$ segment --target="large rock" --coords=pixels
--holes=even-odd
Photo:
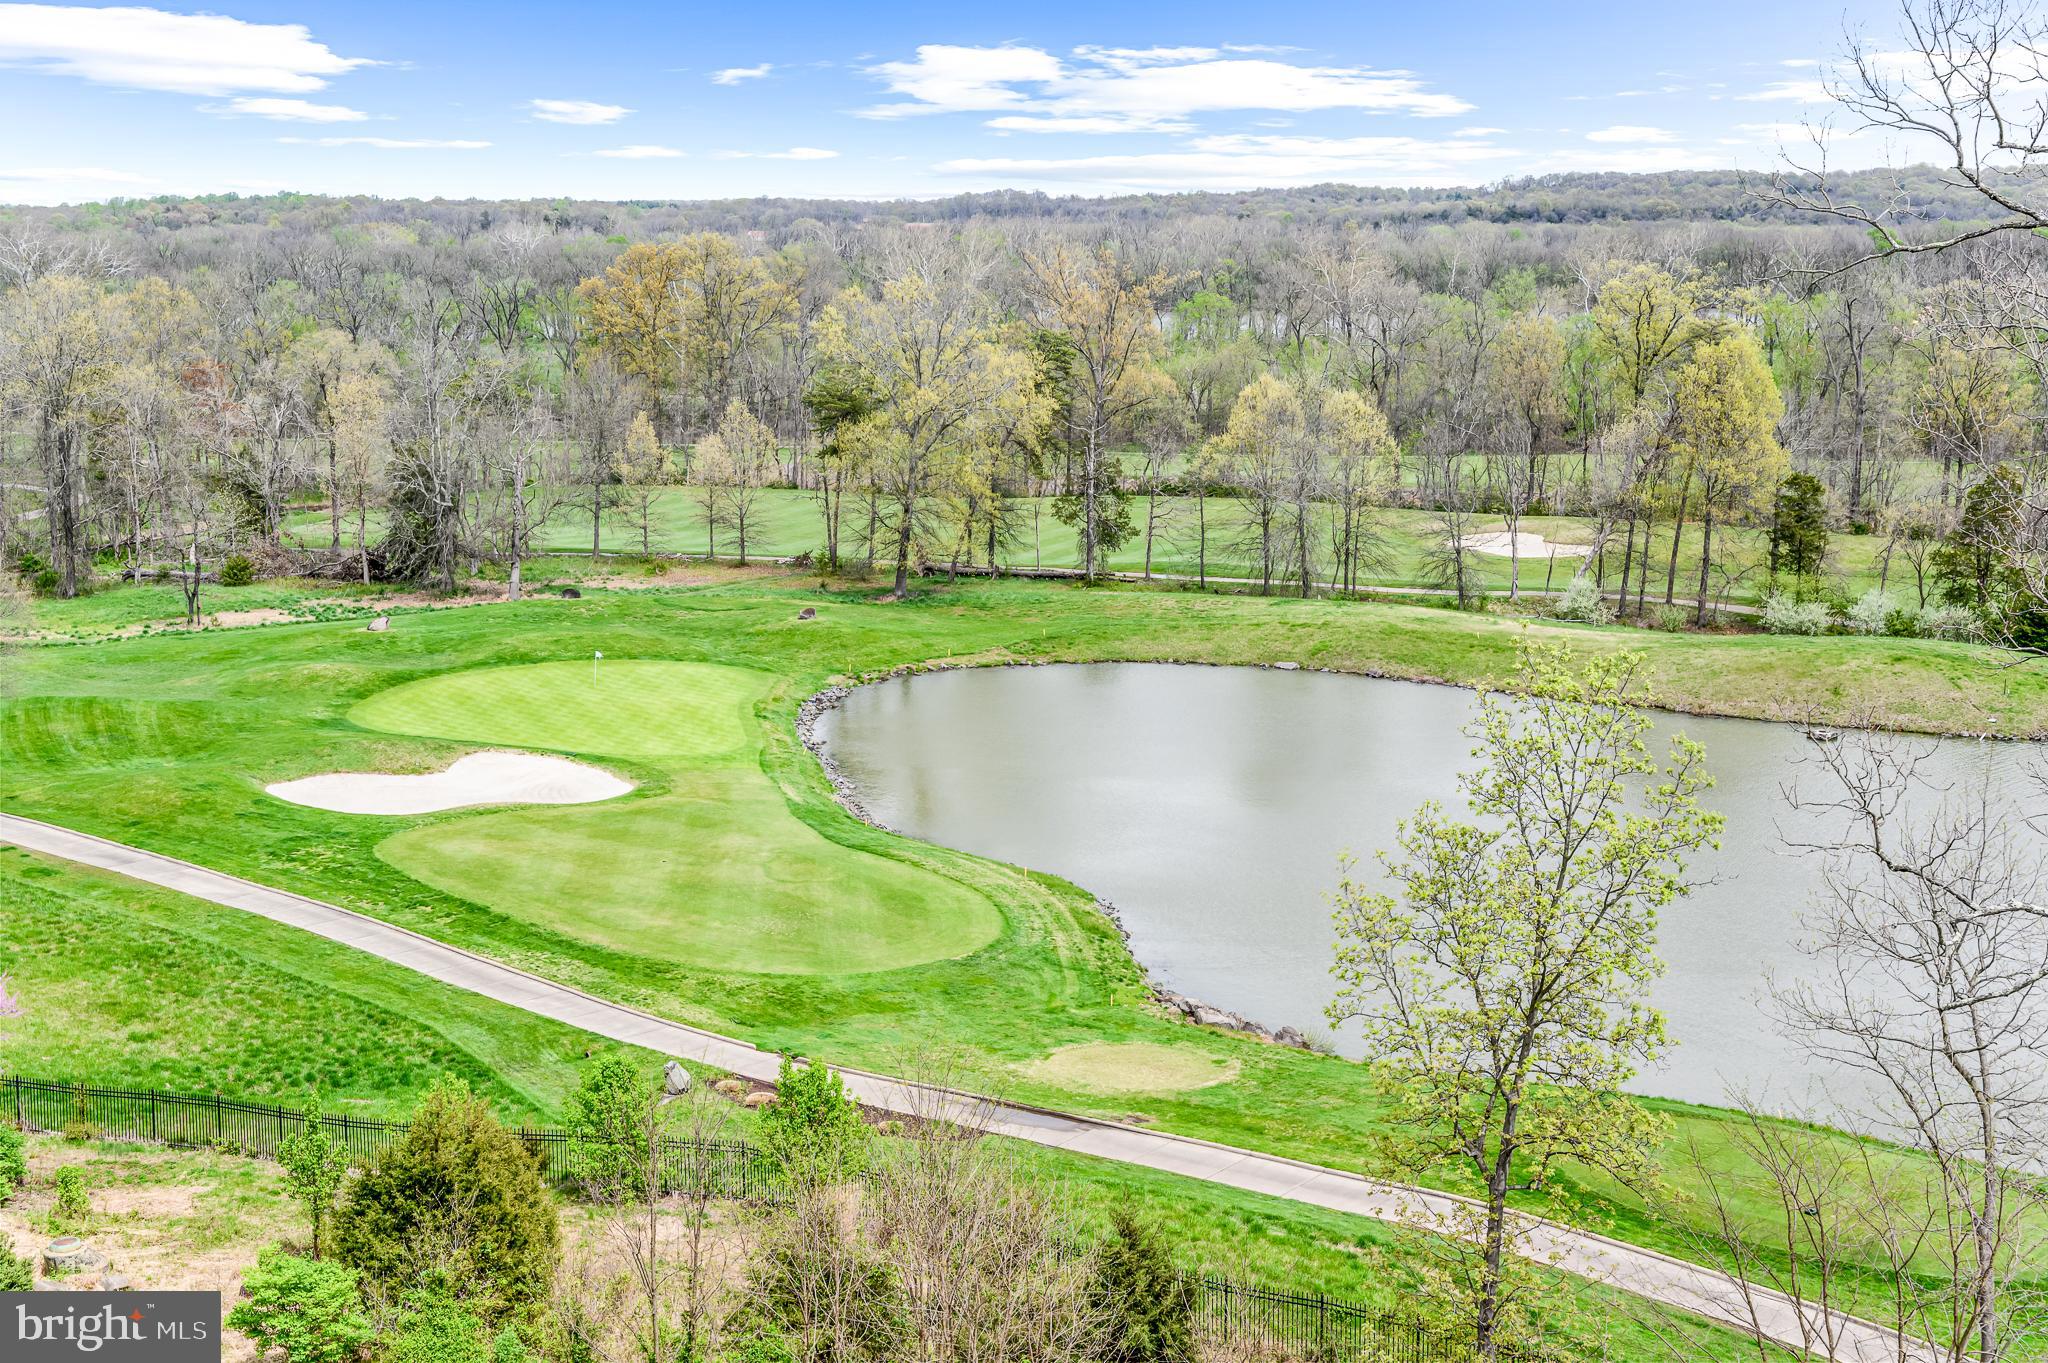
[[[806,606],[799,613],[798,620],[811,620],[816,618],[816,611],[814,607]]]
[[[690,1091],[692,1080],[690,1074],[680,1062],[672,1059],[664,1065],[664,1093],[672,1097],[685,1095]]]
[[[64,1236],[51,1241],[45,1248],[42,1256],[45,1271],[51,1274],[93,1272],[106,1267],[107,1261],[104,1256],[82,1239],[72,1236]]]
[[[390,624],[389,617],[381,615],[374,618],[367,627],[369,632],[385,632],[389,630]]]
[[[745,1107],[752,1109],[757,1109],[765,1107],[775,1102],[776,1096],[773,1092],[766,1090],[757,1090],[747,1094],[743,1102]]]

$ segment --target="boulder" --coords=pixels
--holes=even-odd
[[[776,1096],[772,1091],[764,1090],[757,1090],[747,1094],[742,1104],[749,1109],[757,1109],[765,1107],[775,1102]]]
[[[713,1086],[715,1091],[728,1097],[741,1098],[746,1094],[748,1087],[744,1080],[732,1076],[718,1080]]]
[[[387,632],[390,626],[389,616],[380,615],[372,620],[367,628],[369,632]]]
[[[810,620],[815,619],[817,613],[814,607],[806,606],[799,613],[797,618],[800,620]]]
[[[673,1097],[681,1096],[690,1092],[692,1080],[691,1075],[680,1062],[672,1059],[665,1064],[663,1074],[665,1095]]]
[[[1278,670],[1298,670],[1300,666],[1299,662],[1287,661],[1274,663],[1273,666]]]
[[[572,586],[563,588],[560,593],[561,599],[581,599],[582,594],[578,589]]]
[[[1293,1026],[1284,1026],[1273,1034],[1273,1040],[1278,1044],[1300,1049],[1310,1049],[1307,1037]]]
[[[1233,1028],[1239,1021],[1234,1016],[1221,1010],[1205,1005],[1199,1005],[1189,1015],[1197,1025]]]

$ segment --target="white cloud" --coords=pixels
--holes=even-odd
[[[207,111],[230,116],[249,116],[281,121],[324,123],[359,122],[369,117],[366,113],[344,106],[312,103],[303,99],[272,97],[237,97],[222,105],[201,106]]]
[[[9,202],[50,205],[91,201],[140,193],[160,192],[161,182],[140,173],[95,166],[72,167],[44,167],[0,168],[0,197]]]
[[[711,153],[714,159],[727,160],[756,159],[802,161],[833,159],[841,154],[835,150],[799,146],[780,151],[754,152],[731,150],[722,150]]]
[[[327,147],[360,146],[392,150],[473,150],[487,148],[493,144],[488,141],[457,139],[404,139],[373,136],[332,136],[319,138],[283,137],[278,139],[281,143]]]
[[[1655,143],[1664,144],[1676,141],[1676,135],[1668,130],[1655,127],[1635,125],[1615,125],[1588,133],[1585,140],[1602,143],[1631,144]]]
[[[1776,101],[1793,101],[1813,103],[1826,102],[1829,96],[1824,84],[1817,80],[1784,80],[1771,83],[1762,89],[1734,96],[1735,100],[1747,102]]]
[[[1796,69],[1817,67],[1819,63],[1816,59],[1804,58],[1782,60],[1778,64],[1783,67]]]
[[[1074,132],[1187,131],[1189,115],[1226,110],[1267,110],[1290,113],[1341,109],[1447,117],[1472,107],[1455,96],[1431,91],[1410,72],[1359,67],[1304,66],[1268,58],[1228,55],[1211,48],[1076,48],[1069,60],[1026,46],[978,47],[932,44],[918,47],[914,60],[887,62],[867,68],[891,93],[906,97],[858,111],[865,117],[883,119],[952,112],[985,112],[1001,115],[997,127],[1006,131]]]
[[[216,96],[242,91],[301,93],[323,88],[330,79],[374,62],[338,55],[297,24],[259,24],[213,14],[181,14],[137,6],[106,7],[36,4],[0,4],[0,62],[122,87]]]
[[[1495,136],[1505,133],[1508,129],[1496,127],[1474,126],[1457,129],[1451,136],[1462,138]]]
[[[552,99],[532,99],[528,105],[535,118],[544,121],[575,125],[601,125],[614,123],[633,112],[631,108],[588,101]]]
[[[686,153],[678,149],[659,145],[638,144],[594,151],[590,154],[598,157],[617,159],[658,159],[684,157]]]
[[[714,72],[710,77],[711,83],[727,86],[737,85],[745,81],[764,78],[774,69],[773,63],[764,63],[750,67],[731,67]]]

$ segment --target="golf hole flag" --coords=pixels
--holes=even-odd
[[[222,1300],[220,1292],[86,1292],[48,1291],[0,1293],[0,1359],[8,1363],[220,1363]]]

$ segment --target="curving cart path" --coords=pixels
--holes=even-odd
[[[606,1000],[360,913],[135,847],[19,816],[0,813],[0,843],[90,866],[296,927],[451,985],[601,1036],[759,1080],[774,1081],[780,1056],[752,1045]],[[1006,1136],[1375,1219],[1436,1225],[1465,1201],[1447,1194],[1182,1136],[942,1090],[857,1069],[835,1067],[859,1102],[908,1116],[943,1113]],[[1596,1281],[1749,1333],[1751,1327],[1780,1345],[1841,1363],[1914,1363],[1936,1357],[1928,1346],[1861,1319],[1826,1313],[1763,1287],[1746,1287],[1717,1271],[1563,1224],[1545,1223],[1530,1237],[1531,1256]]]

